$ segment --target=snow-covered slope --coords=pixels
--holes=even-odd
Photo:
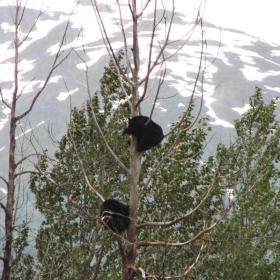
[[[22,129],[19,133],[19,140],[25,133],[30,135],[33,129],[41,145],[46,148],[50,147],[50,141],[47,136],[46,127],[51,126],[54,136],[58,139],[64,133],[70,112],[70,102],[69,93],[71,97],[71,106],[81,107],[87,98],[85,83],[84,65],[77,54],[88,62],[91,92],[98,90],[98,82],[102,74],[103,68],[109,61],[90,1],[83,1],[76,7],[70,0],[67,6],[62,5],[67,1],[61,1],[56,10],[50,6],[36,25],[35,29],[29,34],[29,38],[22,48],[20,54],[20,87],[25,87],[23,94],[19,100],[18,112],[25,110],[45,78],[53,60],[58,43],[61,39],[70,12],[75,8],[70,21],[65,50],[74,47],[76,51],[71,54],[70,59],[56,70],[46,89],[37,102],[26,123],[21,124]],[[204,45],[206,59],[203,88],[204,94],[204,105],[201,116],[208,114],[212,125],[217,129],[219,138],[220,131],[232,131],[233,121],[248,108],[248,97],[254,93],[255,85],[263,88],[266,98],[269,100],[279,95],[280,89],[280,46],[249,35],[241,31],[230,29],[222,29],[208,22],[204,22],[202,30],[208,45]],[[161,98],[157,104],[154,117],[163,127],[166,133],[168,130],[168,124],[176,119],[184,109],[191,93],[197,72],[201,48],[201,30],[199,26],[182,50],[168,61],[165,82],[161,90]],[[2,4],[0,8],[1,21],[0,32],[0,84],[5,100],[9,102],[11,92],[13,88],[13,26],[10,7]],[[120,30],[115,20],[118,11],[114,1],[101,1],[99,8],[108,29],[108,34],[113,46],[116,51],[124,48]],[[189,31],[194,21],[195,6],[190,10],[177,8],[171,35],[171,39],[176,40]],[[0,171],[3,175],[7,160],[8,126],[9,111],[1,102],[0,115]],[[147,9],[140,27],[142,67],[142,75],[145,74],[152,17],[152,11]],[[129,42],[131,33],[131,23],[128,10],[123,6],[124,25],[128,35]],[[150,96],[144,101],[143,114],[147,113],[151,107],[153,90]],[[163,36],[166,31],[164,25],[160,25],[156,35],[159,42],[163,41]],[[170,45],[166,54],[170,54],[180,46],[179,42]],[[26,14],[33,22],[37,13],[27,8]],[[201,84],[197,89],[197,96],[200,96]],[[167,12],[164,17],[170,18],[171,14]],[[81,36],[77,41],[77,35],[82,30]],[[175,95],[174,99],[166,98]],[[163,11],[159,8],[158,13]]]

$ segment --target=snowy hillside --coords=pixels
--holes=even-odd
[[[209,114],[211,123],[217,131],[217,138],[226,137],[232,132],[233,122],[247,109],[248,97],[254,93],[255,86],[261,87],[268,101],[279,95],[280,90],[280,49],[278,45],[259,39],[237,30],[229,29],[222,29],[208,22],[204,22],[203,29],[207,43],[204,47],[206,58],[203,88],[204,96],[202,116]],[[70,18],[70,22],[65,49],[74,48],[69,60],[56,70],[46,89],[37,102],[26,123],[21,124],[22,130],[19,134],[19,140],[25,133],[30,135],[32,128],[41,145],[45,148],[51,149],[51,142],[48,138],[46,129],[51,126],[53,134],[58,140],[64,132],[70,113],[70,101],[69,94],[71,94],[71,106],[81,107],[88,97],[86,92],[84,66],[79,56],[84,59],[89,67],[91,93],[98,89],[98,82],[104,67],[109,61],[90,1],[84,1],[75,8],[73,14]],[[58,43],[62,37],[66,23],[74,6],[65,8],[57,6],[57,10],[47,9],[30,34],[29,38],[20,51],[20,87],[24,89],[18,106],[19,113],[28,107],[34,94],[44,80],[53,60]],[[168,61],[166,65],[167,69],[165,81],[160,93],[162,98],[158,103],[153,117],[163,126],[164,132],[168,132],[168,124],[176,119],[184,109],[191,93],[197,72],[201,50],[201,30],[199,25],[182,50]],[[5,101],[10,102],[10,94],[13,88],[13,38],[14,32],[10,6],[1,4],[0,9],[1,20],[0,33],[0,48],[1,52],[0,61],[0,84]],[[118,14],[116,7],[111,1],[101,1],[100,10],[104,19],[113,48],[117,51],[123,48],[120,30],[115,21]],[[0,121],[0,170],[1,174],[5,173],[7,162],[8,126],[9,110],[1,102]],[[176,40],[191,30],[194,22],[194,12],[177,9],[172,29],[171,39]],[[148,10],[145,15],[140,27],[142,67],[143,73],[147,62],[147,48],[150,42],[149,35],[151,30],[152,12]],[[153,90],[150,95],[143,103],[143,114],[148,113],[152,105],[153,97]],[[126,32],[131,35],[131,25],[128,12],[123,14]],[[162,24],[157,31],[157,40],[161,42],[165,29]],[[170,45],[168,55],[181,46],[179,42]],[[25,13],[34,20],[38,12],[29,10]],[[200,96],[201,84],[197,89],[197,96]],[[171,16],[169,11],[165,16],[167,18]],[[175,98],[167,98],[175,94]],[[81,36],[77,39],[79,32]],[[163,11],[158,10],[159,14]]]

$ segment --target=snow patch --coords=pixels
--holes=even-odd
[[[0,188],[0,191],[6,195],[7,194],[7,190],[3,188]]]
[[[30,128],[28,129],[17,136],[14,138],[17,139],[22,136],[26,134],[31,132],[34,128]],[[40,123],[35,126],[38,127],[45,123],[45,121],[41,121]]]
[[[280,50],[273,50],[271,54],[271,55],[279,57],[280,55]]]
[[[6,118],[4,118],[0,119],[0,130],[2,130],[5,124],[5,122],[6,124],[8,120],[8,116],[10,112],[10,109],[8,108],[5,109],[1,112],[4,113],[6,116]]]
[[[244,107],[236,107],[232,108],[233,110],[237,112],[241,115],[248,111],[251,107],[249,104],[245,104]]]
[[[4,31],[4,33],[12,32],[14,30],[14,26],[13,25],[9,25],[7,22],[3,22],[1,25],[1,26]]]
[[[275,87],[263,86],[266,88],[270,90],[272,90],[280,93],[280,87]]]
[[[59,100],[59,101],[63,101],[68,97],[78,91],[78,88],[77,88],[73,90],[68,92],[61,92],[58,97],[55,98]]]
[[[246,79],[250,81],[264,81],[262,80],[269,76],[278,76],[279,74],[279,72],[274,71],[270,71],[263,73],[265,72],[260,72],[258,68],[253,66],[245,65],[243,69],[241,69]]]
[[[226,128],[233,128],[234,126],[230,123],[228,122],[218,118],[218,117],[210,105],[215,101],[216,101],[216,99],[209,96],[208,95],[207,100],[205,97],[205,106],[209,109],[207,113],[208,116],[209,114],[209,117],[214,119],[214,121],[210,121],[209,123],[213,125],[220,125],[225,127]]]
[[[51,77],[49,80],[48,84],[51,83],[58,83],[59,79],[63,77],[61,76],[53,76],[55,77]]]
[[[12,75],[14,75],[13,70],[14,72],[14,64],[12,63],[2,63],[4,64],[0,64],[0,74],[1,72],[0,80],[1,82],[5,82],[12,81],[14,76]],[[2,54],[2,49],[0,46],[0,50]],[[4,52],[6,53],[5,50]]]

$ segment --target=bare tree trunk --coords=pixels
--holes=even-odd
[[[7,280],[11,279],[11,272],[12,254],[13,232],[13,215],[14,207],[15,199],[14,201],[15,183],[14,185],[15,177],[15,170],[16,166],[15,161],[15,149],[16,143],[15,136],[16,120],[14,114],[14,109],[11,113],[10,132],[10,139],[9,162],[9,175],[8,186],[7,201],[5,209],[5,234],[6,238],[4,254],[3,268],[2,279]]]
[[[137,242],[136,225],[137,211],[139,199],[138,187],[138,183],[141,170],[141,155],[143,154],[136,151],[137,140],[135,136],[133,136],[131,146],[130,175],[129,173],[130,181],[130,216],[131,222],[128,231],[128,243],[126,251],[126,257],[123,263],[122,280],[129,280],[134,278],[134,271],[129,267],[134,267],[137,254]],[[132,1],[132,2],[132,7],[130,7],[131,12],[133,21],[133,49],[132,47],[134,68],[130,70],[132,70],[132,98],[131,115],[134,116],[139,115],[140,107],[138,104],[139,98],[138,94],[139,84],[139,75],[140,59],[139,55],[138,32],[138,22],[137,13],[136,0]]]
[[[130,168],[130,216],[131,222],[128,231],[128,243],[126,251],[126,257],[123,263],[123,274],[122,272],[123,278],[121,279],[126,280],[133,279],[134,275],[132,270],[130,270],[130,266],[134,266],[137,254],[136,225],[137,210],[139,198],[138,187],[138,182],[140,174],[141,168],[141,154],[134,149],[133,153],[131,157]],[[132,147],[136,147],[136,139],[132,139]]]
[[[9,134],[10,139],[9,152],[9,170],[7,191],[7,200],[5,210],[5,233],[6,239],[4,253],[2,280],[7,280],[11,279],[12,254],[13,232],[13,215],[14,207],[15,199],[14,201],[15,183],[15,169],[16,171],[15,155],[16,141],[15,136],[16,124],[17,120],[15,116],[16,108],[16,104],[18,88],[18,28],[19,28],[18,24],[15,24],[15,42],[14,40],[15,48],[15,55],[14,78],[14,90],[12,99],[12,103],[10,107],[11,111],[10,129]],[[18,18],[19,6],[17,6],[15,16],[15,23],[18,23]]]

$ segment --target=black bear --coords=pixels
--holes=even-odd
[[[123,135],[128,134],[133,135],[137,137],[137,151],[139,152],[143,152],[152,148],[157,145],[162,141],[164,137],[162,129],[160,126],[151,120],[150,120],[148,124],[145,124],[149,121],[149,117],[145,116],[136,116],[132,118],[129,118],[128,127],[123,131]]]
[[[106,199],[102,204],[100,210],[100,216],[102,219],[113,232],[120,233],[127,229],[130,223],[129,212],[129,205],[126,205],[119,201],[114,199]]]

